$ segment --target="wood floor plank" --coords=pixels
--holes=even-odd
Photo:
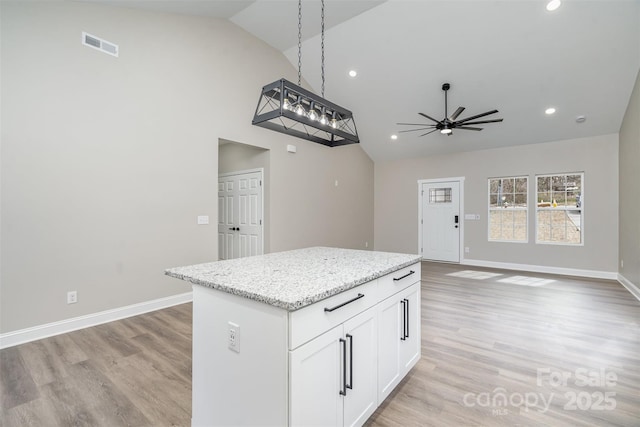
[[[18,347],[11,347],[0,351],[0,390],[1,408],[3,411],[39,398],[39,392],[30,372],[26,368]]]
[[[394,425],[399,419],[406,425],[435,426],[502,426],[640,426],[640,303],[617,282],[433,263],[422,263],[422,359],[433,363],[433,369],[421,373],[420,378],[425,385],[418,393],[413,381],[404,381],[367,422],[367,427]],[[571,409],[566,393],[595,400],[599,393],[615,393],[616,408],[608,410],[589,407]],[[618,376],[613,386],[598,387],[576,384],[576,372],[579,368],[593,373],[603,369]],[[538,385],[538,369],[571,376],[566,385],[550,385],[548,378]],[[514,276],[538,277],[549,282],[538,287],[501,282]],[[491,279],[477,280],[449,275],[464,270],[472,270],[499,274]],[[440,399],[439,412],[430,411],[424,406],[422,411],[411,411],[421,405],[415,399],[419,392],[423,402],[436,402],[434,396]],[[500,407],[500,400],[492,400],[501,393],[516,400]],[[531,405],[519,405],[518,396],[531,398]],[[543,398],[550,402],[546,409],[540,402]],[[532,405],[535,395],[538,399],[537,405]]]
[[[480,426],[485,427],[538,426],[640,427],[640,303],[617,282],[425,262],[422,266],[422,358],[367,422],[366,427],[446,426]],[[2,400],[1,427],[46,426],[189,426],[191,399],[192,304],[181,305],[7,349],[0,350],[0,396]],[[587,393],[592,402],[605,392],[614,392],[615,409],[571,409],[569,396]],[[576,385],[576,369],[598,372],[602,369],[617,376],[614,385]],[[515,276],[537,277],[548,282],[541,286],[524,286],[501,281]],[[479,280],[449,275],[466,269],[498,274],[491,278]],[[566,384],[552,384],[548,376],[539,377],[539,369],[570,377]],[[538,400],[527,405],[519,404],[518,397]],[[516,399],[503,405],[500,395]]]

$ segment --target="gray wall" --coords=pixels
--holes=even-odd
[[[623,121],[620,132],[619,180],[620,196],[619,221],[619,255],[620,261],[624,261],[624,266],[619,269],[620,274],[635,285],[640,288],[640,145],[640,72],[639,72]]]
[[[106,310],[190,291],[188,284],[162,275],[167,267],[217,260],[217,210],[218,142],[220,138],[270,149],[271,251],[321,244],[348,247],[362,247],[373,240],[373,163],[359,146],[331,149],[250,125],[261,86],[282,77],[294,80],[296,72],[283,55],[226,20],[158,13],[79,2],[1,2],[1,76],[2,116],[0,333]],[[120,45],[120,55],[117,59],[80,44],[82,30]],[[66,291],[78,290],[78,304],[66,305]],[[197,215],[210,215],[209,226],[196,226]],[[285,152],[287,143],[299,146],[296,156]]]
[[[613,272],[617,271],[618,161],[618,135],[604,136],[438,156],[390,162],[375,162],[375,224],[376,250],[385,250],[418,253],[418,207],[417,180],[465,176],[464,197],[464,212],[480,214],[481,221],[464,221],[464,245],[471,249],[464,259]],[[487,238],[487,213],[488,207],[487,178],[528,174],[530,178],[530,201],[535,190],[534,175],[540,174],[575,172],[585,172],[584,246],[535,245],[534,215],[529,214],[529,243],[489,242]]]

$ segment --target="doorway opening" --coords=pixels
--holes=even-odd
[[[269,160],[270,150],[236,142],[220,139],[219,143],[218,172],[218,259],[222,260],[263,254],[269,252],[268,214],[269,198]]]

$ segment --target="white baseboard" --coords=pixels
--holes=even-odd
[[[467,265],[503,269],[534,272],[582,277],[605,279],[614,280],[618,280],[618,272],[613,272],[566,268],[545,266],[525,264],[508,263],[488,261],[482,260],[464,259],[459,264]]]
[[[0,335],[0,349],[6,348],[25,343],[97,325],[157,310],[192,301],[192,292],[180,294],[118,308],[64,320],[36,326],[6,333]]]
[[[620,282],[634,297],[640,301],[640,289],[630,281],[621,274],[618,273],[617,278],[618,282]]]

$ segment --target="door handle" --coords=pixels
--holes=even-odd
[[[340,392],[339,390],[339,395],[346,396],[346,340],[340,338],[339,341],[341,345],[343,350],[342,359],[342,364],[343,368],[342,375],[342,386]]]
[[[229,229],[229,230],[234,231],[240,231],[240,228],[238,227],[232,227],[230,228]]]
[[[459,220],[459,215],[455,215],[454,218],[455,229],[456,228],[458,228]]]
[[[406,330],[405,334],[405,338],[409,338],[409,328],[410,324],[409,317],[410,319],[409,310],[409,300],[405,298],[404,301],[407,303],[405,304],[406,310],[405,321],[406,326],[405,330]]]
[[[406,332],[406,324],[407,326],[406,317],[406,299],[404,299],[399,302],[402,306],[402,313],[403,319],[402,318],[403,325],[402,337],[399,339],[405,342],[407,333]]]
[[[349,389],[353,389],[353,336],[349,334],[346,334],[346,337],[349,341],[349,384],[345,383],[345,387]],[[345,346],[346,348],[346,343]]]

